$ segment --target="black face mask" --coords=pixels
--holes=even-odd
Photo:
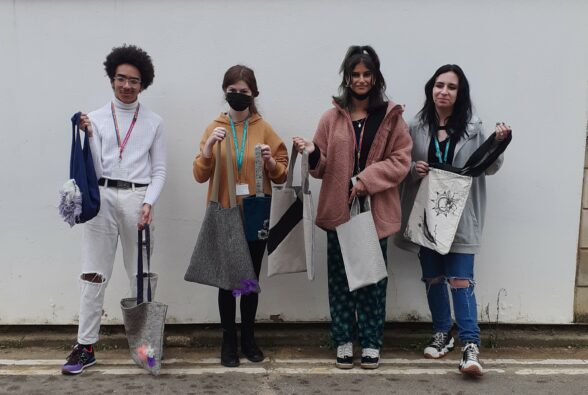
[[[236,111],[243,111],[249,107],[253,102],[253,97],[249,95],[244,94],[235,92],[230,92],[226,94],[226,99],[231,108]]]
[[[368,92],[364,94],[358,94],[352,90],[350,88],[350,92],[353,98],[354,98],[361,101],[367,99],[369,96],[371,92],[371,91]]]

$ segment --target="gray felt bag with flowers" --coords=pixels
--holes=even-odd
[[[131,356],[134,362],[154,375],[159,375],[163,350],[163,343],[165,320],[168,306],[159,302],[152,301],[152,290],[151,281],[154,276],[150,271],[150,234],[149,225],[144,226],[145,237],[143,242],[143,230],[138,230],[138,255],[137,280],[137,298],[127,298],[120,300],[124,325]],[[143,250],[145,246],[147,261],[147,273],[143,273]],[[144,283],[147,283],[147,300],[144,300]]]

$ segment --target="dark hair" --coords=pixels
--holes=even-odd
[[[253,99],[259,95],[257,84],[254,72],[251,68],[243,65],[234,65],[227,70],[224,75],[222,85],[223,92],[227,93],[226,92],[227,87],[240,81],[244,81],[252,92]],[[249,107],[250,112],[254,114],[258,113],[254,99]]]
[[[472,105],[470,97],[469,83],[463,71],[458,65],[452,64],[447,64],[437,69],[433,76],[429,79],[424,88],[426,98],[423,107],[417,115],[422,122],[428,125],[431,133],[437,130],[439,123],[439,119],[433,99],[432,90],[439,75],[449,72],[455,73],[459,79],[456,101],[454,105],[452,114],[447,121],[447,132],[457,137],[461,137],[465,133],[472,116]]]
[[[107,57],[104,63],[106,73],[113,83],[117,67],[122,64],[129,64],[135,67],[139,70],[141,77],[141,86],[143,90],[147,89],[152,83],[154,78],[154,67],[150,56],[142,49],[134,45],[123,44],[121,47],[115,47]]]
[[[333,98],[337,104],[344,108],[349,108],[351,101],[351,91],[350,84],[352,71],[358,64],[362,63],[366,68],[372,72],[374,80],[374,84],[369,93],[369,101],[368,112],[385,105],[386,96],[385,95],[386,86],[384,78],[380,70],[380,60],[374,49],[370,45],[364,46],[352,46],[348,49],[340,68],[340,74],[342,74],[342,81],[339,87],[339,96],[334,96]]]

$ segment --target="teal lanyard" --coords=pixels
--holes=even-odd
[[[244,126],[243,135],[240,150],[238,147],[238,142],[237,138],[235,125],[229,113],[229,117],[233,136],[234,144],[236,152],[236,156],[238,171],[240,172],[242,166],[245,147],[247,135],[248,127],[248,123],[249,119],[246,119]]]
[[[448,152],[449,152],[450,141],[449,137],[447,138],[446,143],[444,155],[444,157],[441,156],[440,147],[438,139],[436,136],[434,136],[435,148],[437,158],[438,158],[440,163],[447,163]]]

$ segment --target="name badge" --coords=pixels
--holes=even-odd
[[[249,190],[249,185],[247,184],[237,184],[236,187],[236,195],[241,196],[246,196],[250,195]]]

